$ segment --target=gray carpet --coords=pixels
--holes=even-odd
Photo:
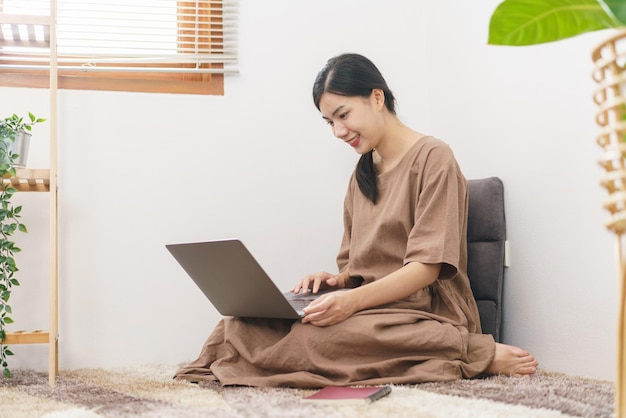
[[[614,417],[614,385],[609,382],[589,380],[553,373],[541,372],[530,378],[491,377],[483,379],[413,385],[395,385],[390,395],[367,406],[325,406],[300,403],[300,399],[314,391],[285,388],[222,387],[212,383],[193,384],[171,380],[177,365],[147,365],[109,370],[87,369],[61,372],[54,387],[48,386],[47,374],[27,370],[13,370],[14,378],[0,380],[0,418],[44,417],[48,418],[135,417],[170,417],[174,418],[205,417],[245,418],[252,417],[423,417],[427,418],[446,417],[519,417],[529,418],[576,417],[605,418]]]

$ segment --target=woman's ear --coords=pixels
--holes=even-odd
[[[373,89],[371,94],[371,98],[374,105],[379,109],[384,107],[385,105],[385,98],[384,93],[382,89]]]

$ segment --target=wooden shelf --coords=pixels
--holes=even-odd
[[[6,338],[2,343],[8,345],[12,344],[14,345],[21,344],[45,344],[49,343],[49,333],[41,330],[36,330],[29,332],[25,331],[7,332],[6,334]]]
[[[49,358],[49,366],[48,377],[50,386],[54,386],[58,370],[58,323],[58,282],[57,269],[56,224],[57,220],[56,216],[57,204],[56,182],[54,182],[51,202],[51,215],[54,228],[51,238],[51,248],[54,253],[51,260],[50,274],[51,286],[50,292],[51,304],[51,321],[50,325],[52,332],[42,330],[7,332],[5,338],[2,343],[8,345],[33,344],[48,344]],[[51,192],[51,169],[38,169],[16,168],[16,176],[7,176],[1,178],[3,186],[10,186],[21,192]]]
[[[48,49],[50,54],[49,88],[50,96],[50,116],[48,120],[50,127],[50,169],[16,169],[16,176],[0,177],[4,186],[9,185],[19,191],[32,192],[49,192],[50,200],[50,262],[49,266],[50,280],[50,319],[49,331],[29,331],[7,332],[3,344],[39,344],[47,343],[49,348],[49,383],[52,387],[59,372],[58,363],[58,206],[57,169],[58,145],[57,141],[58,119],[58,66],[56,29],[57,5],[55,0],[50,3],[50,16],[19,15],[0,12],[0,48],[7,46],[26,48],[41,48]]]
[[[50,48],[50,16],[44,16],[25,15],[5,14],[0,14],[0,25],[7,26],[10,30],[12,37],[8,39],[4,37],[3,33],[0,29],[0,46],[22,47],[31,48]],[[25,28],[25,30],[20,30],[20,27]]]
[[[50,169],[29,169],[21,168],[16,170],[16,177],[7,177],[3,178],[3,184],[7,185],[9,184],[19,191],[36,192],[50,192]]]

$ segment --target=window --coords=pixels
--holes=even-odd
[[[237,72],[237,2],[233,0],[199,0],[193,1],[155,0],[0,0],[0,86],[48,87],[51,49],[47,43],[56,31],[56,49],[59,79],[59,88],[76,89],[205,94],[223,94],[224,74]],[[40,24],[28,26],[19,23],[25,16],[42,15]],[[55,5],[57,26],[53,28],[46,25],[51,3]],[[23,48],[24,38],[30,47]]]

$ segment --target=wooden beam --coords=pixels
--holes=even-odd
[[[49,333],[39,330],[28,332],[25,331],[9,332],[6,333],[6,338],[2,343],[6,345],[27,344],[32,344],[49,343]]]

